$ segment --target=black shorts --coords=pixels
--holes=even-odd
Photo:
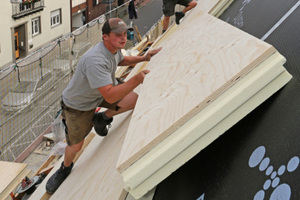
[[[192,0],[163,0],[163,14],[166,16],[170,16],[174,15],[175,11],[175,5],[177,4],[187,7],[188,5]]]
[[[99,107],[103,107],[108,109],[118,111],[119,107],[119,106],[116,105],[121,101],[118,101],[114,103],[112,103],[112,104],[107,102],[103,99],[104,100],[100,103]]]

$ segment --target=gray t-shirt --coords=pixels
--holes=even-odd
[[[117,85],[117,82],[115,78],[115,73],[117,65],[121,62],[124,58],[120,50],[115,54],[111,53],[104,45],[102,41],[96,45],[85,53],[80,60],[78,64],[74,74],[69,84],[62,94],[62,98],[65,105],[71,108],[82,111],[86,111],[94,109],[102,102],[103,98],[101,94],[97,88],[105,86],[110,84]]]

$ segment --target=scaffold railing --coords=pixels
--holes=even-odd
[[[102,15],[72,32],[48,44],[33,53],[0,71],[0,154],[0,160],[9,161],[13,161],[43,132],[50,127],[60,109],[59,104],[62,92],[65,88],[70,80],[82,55],[89,49],[98,43],[102,40],[102,33],[101,28],[106,19],[113,17],[120,17],[121,13],[124,18],[124,8],[126,3]],[[142,37],[148,37],[154,40],[161,34],[161,19]],[[126,48],[129,49],[135,45],[129,42]]]

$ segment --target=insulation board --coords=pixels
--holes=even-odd
[[[117,167],[123,178],[126,190],[135,198],[139,198],[191,158],[265,100],[289,81],[292,77],[283,66],[285,59],[270,45],[244,32],[209,15],[195,9],[168,37],[159,42],[164,49],[148,63],[147,67],[151,72],[147,76],[140,91],[138,100],[121,152]],[[206,120],[197,123],[201,133],[199,137],[203,135],[209,139],[205,142],[198,138],[192,137],[188,134],[194,134],[187,125],[199,114]],[[189,150],[198,139],[201,144],[195,152]],[[225,118],[236,112],[235,118],[230,121]],[[235,106],[244,107],[245,112],[240,112]],[[227,121],[225,125],[219,127],[216,125],[223,121]],[[217,105],[223,105],[217,111],[213,112]],[[186,152],[185,155],[190,155],[182,159],[182,152]],[[239,87],[237,85],[243,85],[232,92],[232,88]],[[217,129],[214,133],[209,132],[210,129]],[[255,103],[250,102],[252,98],[256,99]],[[174,138],[177,132],[179,138]],[[258,81],[254,79],[248,77],[256,77]],[[188,133],[184,136],[182,132]],[[187,130],[182,130],[184,126]]]
[[[208,14],[199,12],[188,16],[172,35],[161,42],[162,50],[148,63],[147,67],[151,72],[147,75],[141,88],[137,104],[133,114],[117,165],[119,171],[122,172],[155,146],[181,126],[239,80],[240,77],[244,76],[267,58],[276,52],[276,49],[270,45]]]
[[[263,69],[257,68],[250,73],[218,98],[211,104],[198,114],[192,119],[177,130],[170,136],[150,151],[143,157],[122,173],[126,188],[135,198],[139,198],[190,159],[250,112],[288,82],[292,78],[282,65],[284,58],[277,53],[267,61],[263,63]],[[265,65],[268,61],[270,65]],[[278,58],[271,61],[274,57]]]

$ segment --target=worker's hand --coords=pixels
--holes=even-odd
[[[144,56],[145,60],[146,61],[150,61],[150,60],[152,57],[153,56],[157,54],[162,48],[162,47],[159,48],[151,50]]]
[[[148,70],[144,70],[135,75],[136,76],[136,80],[140,83],[143,83],[144,79],[146,75],[147,74],[151,71]]]

